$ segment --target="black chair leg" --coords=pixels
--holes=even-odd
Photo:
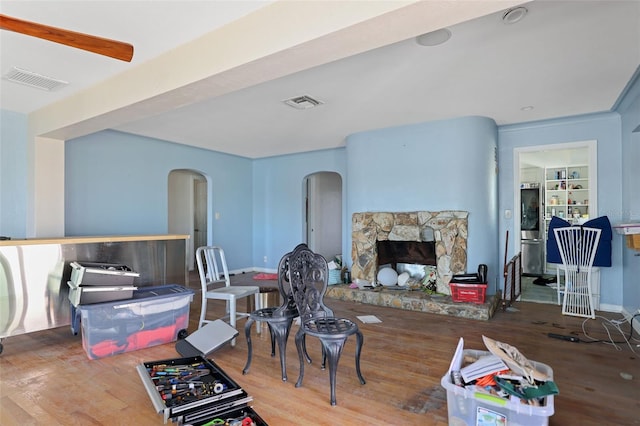
[[[320,338],[323,349],[323,353],[327,356],[329,363],[330,389],[331,391],[330,401],[332,406],[336,406],[336,376],[338,363],[346,340],[346,338],[334,339],[326,339]]]
[[[285,322],[272,324],[271,333],[272,331],[272,338],[274,338],[278,345],[281,367],[282,376],[282,380],[286,382],[288,379],[286,372],[286,350],[287,342],[292,320],[290,320]]]
[[[252,358],[252,351],[251,332],[251,328],[254,321],[252,318],[248,318],[245,327],[245,336],[246,336],[248,352],[246,365],[243,370],[243,374],[247,374],[249,370],[251,364]]]
[[[321,369],[324,370],[326,369],[326,363],[327,357],[326,352],[324,346],[322,349],[322,358]]]
[[[299,362],[300,366],[298,379],[295,385],[296,388],[301,387],[303,379],[304,373],[304,357],[306,353],[305,333],[301,330],[296,334],[295,339],[296,346],[299,358]]]
[[[308,354],[306,347],[306,335],[304,335],[303,338],[302,342],[302,346],[305,358],[307,362],[307,363],[311,364],[312,362],[312,360]]]
[[[271,323],[268,323],[269,331],[270,331],[271,349],[271,356],[274,357],[275,355],[275,349],[276,337],[275,337]]]
[[[355,360],[356,364],[356,371],[361,384],[363,385],[367,383],[366,382],[361,373],[360,366],[360,357],[361,351],[363,344],[363,335],[359,330],[356,334],[356,338],[357,342]]]

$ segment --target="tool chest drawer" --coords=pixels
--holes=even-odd
[[[69,293],[68,297],[71,304],[75,307],[82,305],[129,299],[133,296],[133,292],[138,288],[134,286],[95,286],[91,285],[87,286],[82,286],[77,284],[72,281],[68,281]]]
[[[234,408],[227,410],[220,410],[215,413],[196,413],[185,417],[181,424],[184,426],[209,426],[218,425],[223,426],[227,425],[232,426],[268,426],[268,424],[254,411],[252,407],[245,407],[241,408]]]
[[[154,407],[158,413],[162,413],[165,423],[170,420],[179,424],[202,425],[216,421],[231,419],[241,421],[249,416],[257,426],[267,425],[248,405],[253,399],[230,377],[213,361],[200,356],[196,356],[141,363],[136,368]]]
[[[134,279],[140,276],[140,274],[131,270],[128,266],[122,264],[118,264],[91,262],[79,262],[75,261],[70,263],[71,269],[71,282],[79,286],[86,286],[93,285],[98,286],[102,285],[111,286],[125,286],[134,284]]]

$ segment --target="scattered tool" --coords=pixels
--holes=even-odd
[[[580,340],[578,337],[566,335],[562,335],[553,333],[548,333],[548,337],[564,340],[572,342],[580,342]]]

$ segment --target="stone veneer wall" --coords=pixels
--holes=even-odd
[[[435,238],[437,267],[437,292],[450,295],[449,284],[452,274],[461,274],[466,272],[467,254],[468,211],[443,211],[437,212],[419,211],[417,212],[374,212],[354,213],[352,217],[352,269],[351,273],[353,279],[362,279],[373,282],[377,274],[377,254],[376,241],[380,240],[405,241],[422,241],[423,235],[430,235],[432,231]]]

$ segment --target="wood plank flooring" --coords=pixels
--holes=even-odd
[[[315,362],[306,366],[303,387],[294,388],[299,369],[292,332],[287,351],[288,382],[281,382],[278,356],[271,358],[267,327],[259,337],[253,329],[254,355],[250,373],[241,374],[248,353],[243,333],[238,337],[236,347],[227,346],[212,354],[212,358],[254,398],[253,407],[270,425],[444,425],[448,423],[447,396],[439,381],[447,369],[459,338],[464,337],[466,348],[485,350],[481,338],[482,334],[515,346],[528,358],[551,366],[560,393],[555,400],[555,414],[548,419],[550,425],[640,425],[640,357],[623,344],[620,349],[601,343],[574,343],[548,338],[546,333],[575,334],[582,338],[582,319],[561,315],[559,306],[522,302],[514,304],[517,312],[498,312],[490,321],[480,321],[330,300],[326,300],[338,315],[354,319],[358,315],[375,315],[383,321],[379,324],[359,324],[365,336],[361,365],[367,384],[359,385],[354,366],[355,339],[348,341],[339,364],[337,379],[337,406],[330,406],[328,371],[320,371],[320,347],[316,339],[308,338],[308,349]],[[162,417],[156,414],[135,369],[139,363],[179,357],[172,343],[90,361],[82,348],[81,336],[73,336],[67,326],[56,329],[7,338],[3,341],[4,351],[0,357],[0,425],[162,425]],[[587,321],[587,331],[597,338],[607,338],[601,319]],[[195,330],[200,305],[198,293],[191,306],[190,331]],[[209,311],[214,315],[223,315],[223,303],[211,303]],[[620,372],[634,375],[630,381],[622,378]],[[239,320],[241,331],[246,320]],[[629,324],[623,327],[628,336]]]

